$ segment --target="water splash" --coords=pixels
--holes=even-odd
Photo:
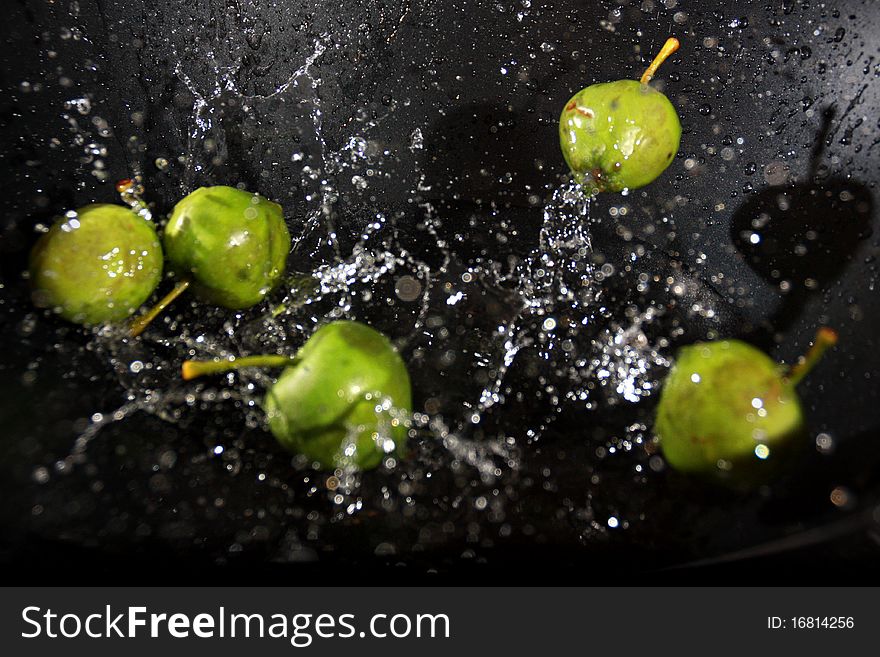
[[[231,156],[226,124],[265,123],[280,105],[299,108],[299,119],[271,145],[301,170],[298,190],[305,212],[289,218],[294,239],[292,262],[296,269],[266,305],[251,312],[212,312],[183,303],[137,341],[108,330],[99,332],[90,348],[112,365],[128,401],[112,412],[96,413],[56,472],[63,475],[86,463],[98,437],[109,426],[144,412],[183,427],[221,407],[232,406],[248,429],[266,428],[260,407],[263,391],[273,383],[272,372],[243,371],[193,385],[183,385],[176,370],[182,360],[268,352],[293,353],[321,323],[342,317],[365,321],[391,336],[409,363],[420,405],[412,415],[412,453],[403,461],[390,456],[376,472],[365,474],[346,469],[319,475],[296,456],[272,485],[286,495],[288,512],[318,497],[324,501],[303,534],[289,537],[292,546],[317,541],[326,524],[365,514],[416,508],[439,520],[464,506],[502,521],[521,488],[534,478],[529,452],[561,414],[643,402],[656,391],[658,374],[668,366],[666,331],[655,327],[666,311],[659,305],[634,300],[621,312],[608,300],[607,279],[635,262],[605,262],[594,252],[589,199],[575,183],[561,183],[542,207],[543,222],[535,249],[516,265],[502,257],[465,258],[440,229],[446,210],[423,199],[429,188],[422,163],[430,156],[420,124],[407,126],[405,143],[394,147],[374,137],[375,129],[407,103],[391,98],[375,116],[359,110],[330,120],[324,111],[322,59],[340,47],[333,34],[320,34],[298,66],[264,94],[243,90],[238,64],[207,52],[193,64],[173,49],[174,74],[192,98],[180,188],[185,194],[198,184],[230,182],[214,176]],[[643,424],[628,424],[597,453],[587,436],[579,476],[599,468],[610,449],[623,454],[645,444]],[[217,428],[218,437],[209,458],[223,458],[237,476],[245,447]],[[410,192],[405,211],[384,195],[383,177],[405,175]],[[121,190],[125,202],[136,211],[152,217],[136,170],[130,186]],[[593,513],[591,496],[575,510],[585,534],[608,531]],[[230,105],[242,112],[231,120],[224,115]],[[447,500],[437,498],[436,490],[455,491]]]

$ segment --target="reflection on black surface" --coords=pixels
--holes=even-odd
[[[552,126],[544,129],[526,109],[486,103],[475,103],[454,108],[431,126],[425,145],[428,156],[425,160],[426,181],[432,186],[430,197],[457,200],[465,199],[481,205],[495,201],[519,206],[528,205],[529,191],[542,197],[547,185],[555,182],[555,174],[562,170],[556,139],[555,120]]]
[[[428,127],[424,143],[424,195],[438,211],[438,235],[460,255],[468,258],[491,255],[496,256],[499,248],[523,257],[537,241],[541,218],[541,205],[556,182],[557,162],[544,166],[550,156],[561,159],[554,138],[555,130],[543,130],[529,110],[482,102],[455,107]]]
[[[826,136],[834,117],[833,108],[824,113],[823,123],[814,148],[811,171],[806,181],[768,187],[753,196],[734,213],[730,229],[733,242],[751,268],[767,282],[778,287],[785,295],[785,300],[767,321],[776,332],[784,332],[797,318],[804,304],[810,296],[820,292],[839,278],[850,262],[860,242],[870,236],[873,200],[869,189],[862,183],[837,173],[824,177],[818,175],[818,162],[824,148]]]

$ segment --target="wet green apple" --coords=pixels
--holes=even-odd
[[[679,471],[728,479],[760,479],[761,470],[771,472],[771,467],[762,464],[773,463],[803,430],[804,415],[795,387],[819,359],[825,350],[836,342],[836,332],[823,327],[818,333],[813,348],[799,364],[789,369],[777,363],[756,347],[738,340],[724,340],[700,343],[682,348],[663,385],[656,415],[655,429],[664,457],[671,466]]]
[[[170,266],[179,275],[192,277],[195,294],[204,300],[231,309],[247,308],[261,301],[282,278],[291,244],[291,240],[280,205],[258,195],[227,186],[198,188],[177,203],[165,228],[163,242]]]
[[[264,403],[269,429],[281,445],[293,452],[302,454],[324,469],[349,468],[364,470],[374,468],[390,453],[402,453],[407,438],[411,393],[410,379],[404,362],[387,337],[367,325],[352,321],[334,321],[318,329],[293,357],[270,355],[239,358],[232,361],[189,361],[183,364],[182,374],[184,379],[245,367],[285,366],[282,374],[265,395]]]
[[[51,308],[69,321],[85,325],[94,325],[121,320],[131,315],[154,291],[160,280],[163,268],[162,248],[152,223],[123,206],[108,204],[92,204],[68,213],[41,236],[31,252],[29,268],[33,302],[39,307]]]
[[[640,80],[622,80],[591,85],[575,94],[564,107],[559,122],[560,141],[563,155],[575,178],[591,194],[606,191],[616,192],[642,187],[653,181],[669,166],[678,151],[682,127],[675,109],[666,96],[648,84],[660,64],[679,47],[678,39],[670,38]]]
[[[155,317],[191,286],[198,297],[210,303],[230,309],[248,308],[261,301],[280,281],[284,273],[291,244],[291,238],[280,206],[259,195],[228,186],[211,186],[197,189],[177,203],[164,230],[163,241],[169,264],[180,279],[178,285],[151,310],[133,324],[131,331],[133,335],[139,335]]]

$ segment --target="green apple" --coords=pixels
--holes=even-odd
[[[226,186],[198,188],[177,203],[164,230],[163,243],[170,266],[180,279],[180,283],[155,307],[136,321],[131,328],[132,335],[139,335],[154,318],[191,286],[199,299],[230,309],[248,308],[261,301],[280,281],[284,273],[291,244],[291,239],[280,205],[255,194]]]
[[[352,321],[334,321],[318,329],[293,357],[271,355],[253,356],[223,361],[187,361],[182,368],[183,379],[248,367],[285,366],[277,381],[266,393],[263,405],[267,416],[269,429],[281,445],[293,452],[300,453],[324,469],[351,468],[365,470],[377,467],[388,454],[404,450],[408,429],[406,417],[411,407],[411,389],[409,376],[404,362],[387,337],[367,325]]]
[[[227,186],[198,188],[177,203],[164,230],[163,244],[170,266],[179,275],[192,277],[195,294],[208,302],[231,309],[247,308],[259,302],[281,280],[292,241],[280,206],[258,195]]]
[[[751,479],[762,470],[770,472],[770,468],[761,464],[773,463],[803,429],[804,415],[795,387],[826,350],[836,342],[836,332],[823,327],[818,333],[813,348],[796,367],[789,369],[777,363],[759,349],[739,340],[727,340],[699,343],[682,348],[664,383],[656,413],[655,431],[665,458],[672,467],[682,472],[736,479],[742,474]]]
[[[648,84],[659,65],[680,46],[678,40],[671,37],[639,81],[625,80],[591,85],[575,94],[564,107],[559,122],[560,143],[564,157],[576,180],[592,194],[604,191],[617,192],[641,187],[653,181],[669,166],[678,151],[682,128],[675,109],[667,97]]]
[[[94,325],[121,320],[131,315],[153,292],[159,283],[163,268],[162,248],[152,223],[125,207],[109,204],[92,204],[68,213],[37,241],[31,252],[29,268],[33,302],[39,307],[51,308],[69,321],[85,325]]]

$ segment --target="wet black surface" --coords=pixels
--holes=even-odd
[[[2,169],[0,441],[3,451],[0,559],[29,581],[112,582],[121,574],[146,582],[492,581],[498,583],[704,583],[877,581],[877,522],[862,514],[880,501],[880,402],[876,276],[880,11],[872,2],[767,2],[524,3],[370,2],[318,8],[307,2],[142,3],[80,0],[76,16],[67,4],[18,3],[3,28]],[[670,32],[684,43],[657,81],[677,107],[684,127],[680,156],[656,183],[629,196],[600,196],[591,207],[596,261],[616,264],[601,288],[603,311],[591,331],[652,305],[667,309],[646,331],[681,343],[718,335],[748,337],[788,362],[804,350],[819,324],[837,327],[841,343],[801,386],[811,434],[798,464],[776,483],[751,494],[720,490],[650,466],[652,455],[623,428],[649,421],[653,398],[634,405],[597,398],[597,410],[567,406],[538,442],[518,438],[519,468],[499,479],[486,479],[420,437],[423,462],[408,465],[400,476],[368,474],[359,493],[365,511],[349,516],[322,485],[324,479],[301,469],[235,403],[182,405],[172,422],[140,411],[104,429],[90,447],[88,462],[66,475],[52,472],[94,415],[126,404],[127,361],[113,364],[89,333],[32,312],[22,274],[36,224],[88,201],[114,202],[113,181],[142,171],[148,199],[161,214],[195,185],[240,182],[283,204],[294,235],[314,230],[306,220],[321,183],[303,176],[303,167],[324,168],[310,93],[284,84],[317,84],[325,152],[337,150],[376,119],[368,134],[379,172],[362,192],[346,168],[324,172],[338,195],[333,218],[344,258],[377,210],[396,217],[401,243],[435,270],[443,254],[419,226],[430,202],[439,236],[456,256],[448,270],[515,266],[537,246],[545,203],[564,169],[555,133],[558,110],[571,93],[591,82],[636,76]],[[458,411],[486,384],[486,371],[442,371],[437,343],[413,338],[403,350],[413,372],[417,411],[437,401]],[[511,286],[473,283],[446,344],[455,349],[480,348],[479,333],[511,315],[517,302]],[[525,392],[524,401],[494,408],[474,431],[475,438],[540,425],[548,411],[535,366],[511,373],[510,386]],[[137,389],[176,389],[176,345],[155,340],[143,360],[168,363],[138,379]],[[402,340],[413,325],[408,306],[366,305],[359,316]],[[187,325],[218,335],[227,319],[185,303],[165,337]],[[290,260],[295,269],[309,272],[327,258],[305,238]],[[106,182],[94,176],[94,161],[81,161],[89,138],[106,146]],[[742,235],[762,212],[772,216],[757,247]],[[315,52],[316,41],[325,45],[310,79],[290,77]],[[661,283],[643,294],[636,287],[639,272],[658,274]],[[92,102],[87,116],[65,108],[66,101],[88,95]],[[681,298],[661,282],[669,275],[689,285]],[[802,257],[795,250],[805,229],[817,233]],[[729,554],[730,563],[669,569]],[[261,334],[242,332],[237,348],[259,345]],[[717,311],[711,319],[687,312],[694,302]],[[813,442],[826,433],[836,447],[820,454]],[[39,466],[52,473],[46,484],[34,480]],[[422,134],[423,148],[410,148],[415,128]],[[261,316],[258,309],[238,320],[240,326]],[[752,546],[767,546],[764,554],[740,554]],[[620,265],[640,253],[632,272]],[[608,529],[610,516],[627,525]],[[524,349],[522,363],[538,362]]]

